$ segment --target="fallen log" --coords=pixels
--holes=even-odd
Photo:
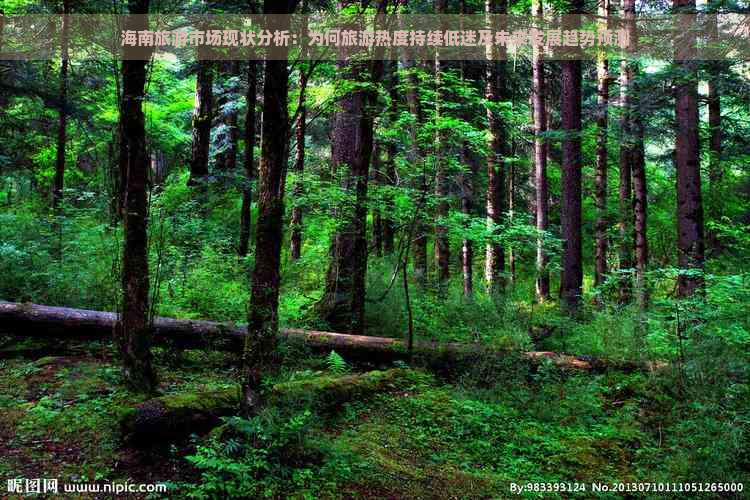
[[[110,336],[117,317],[115,313],[31,304],[0,302],[0,331],[15,336],[46,338],[106,339]],[[546,360],[563,369],[601,372],[608,369],[627,371],[652,370],[661,366],[653,363],[642,364],[540,351],[514,353],[493,347],[476,344],[415,342],[412,359],[432,367],[461,362],[475,363],[479,359],[498,359],[516,355],[535,364]],[[379,362],[409,359],[404,342],[398,339],[286,328],[280,331],[280,337],[291,343],[299,343],[314,351],[335,351],[349,359]],[[153,320],[154,344],[179,348],[213,349],[240,352],[247,334],[246,327],[229,323],[221,323],[199,320],[188,320],[158,317]]]
[[[238,387],[209,391],[181,393],[154,398],[120,411],[119,418],[123,440],[137,446],[147,446],[157,443],[164,444],[185,438],[194,433],[205,433],[218,425],[221,417],[236,414],[239,408],[240,392]],[[415,370],[392,369],[341,376],[323,375],[308,379],[277,384],[268,392],[268,403],[286,411],[304,408],[312,408],[322,414],[333,412],[346,402],[364,399],[376,394],[389,393],[431,383],[432,379],[426,373]]]

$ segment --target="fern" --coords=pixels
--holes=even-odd
[[[344,359],[339,354],[332,350],[326,359],[326,364],[329,371],[335,375],[342,375],[348,372],[350,368]]]

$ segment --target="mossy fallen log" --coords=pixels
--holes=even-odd
[[[32,360],[48,356],[65,356],[82,354],[86,352],[83,346],[77,345],[63,339],[20,338],[16,336],[13,340],[2,342],[0,340],[0,359],[23,358]]]
[[[117,318],[115,313],[38,305],[29,303],[24,304],[0,302],[0,331],[16,336],[48,338],[104,339],[109,338]],[[421,365],[435,368],[466,363],[475,364],[481,360],[495,360],[514,356],[535,364],[547,360],[562,369],[580,371],[603,371],[609,369],[626,371],[651,370],[660,366],[648,363],[643,364],[536,351],[519,353],[478,344],[415,342],[412,358]],[[350,360],[377,363],[408,359],[409,355],[403,342],[399,339],[287,328],[281,330],[281,337],[288,342],[300,344],[314,351],[328,352],[334,350]],[[247,333],[246,326],[195,320],[186,320],[158,317],[153,320],[154,344],[177,348],[210,348],[240,353]]]
[[[239,408],[240,394],[238,386],[210,391],[191,392],[163,396],[151,399],[132,407],[121,410],[119,418],[122,433],[125,441],[138,446],[148,446],[152,444],[162,444],[182,439],[194,433],[199,434],[209,431],[219,423],[221,417],[236,414]],[[340,376],[324,375],[304,380],[287,382],[274,385],[267,395],[267,404],[289,411],[296,408],[312,408],[321,413],[333,412],[346,402],[365,399],[376,394],[389,393],[431,383],[431,377],[424,372],[406,369],[393,369]]]

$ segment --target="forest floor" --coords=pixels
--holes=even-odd
[[[694,427],[708,424],[680,408],[675,395],[648,374],[572,374],[545,367],[540,370],[499,374],[488,383],[487,375],[468,375],[450,383],[427,375],[400,391],[350,402],[327,415],[306,415],[303,445],[316,451],[274,470],[290,474],[287,478],[264,478],[271,496],[369,498],[511,498],[510,482],[582,482],[587,490],[571,496],[589,497],[592,482],[678,481],[711,452],[695,445]],[[0,359],[0,478],[58,478],[60,483],[126,481],[133,483],[168,483],[174,496],[181,489],[208,480],[185,456],[194,454],[206,438],[196,438],[155,451],[139,450],[123,445],[117,420],[122,410],[144,399],[119,387],[119,368],[112,362],[107,345],[81,344],[65,355]],[[161,377],[161,391],[166,394],[231,387],[237,379],[233,360],[225,354],[187,351],[177,355],[157,348],[156,359]],[[297,380],[331,372],[325,358],[308,358],[297,366],[287,365],[275,377],[279,380]],[[531,493],[522,496],[546,497],[550,494]]]

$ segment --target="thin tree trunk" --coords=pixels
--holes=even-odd
[[[123,364],[123,373],[126,383],[134,389],[143,392],[153,392],[157,384],[157,377],[151,362],[151,326],[149,322],[149,279],[147,223],[148,219],[147,187],[148,159],[146,154],[145,123],[142,104],[145,95],[146,69],[151,52],[149,47],[126,47],[122,68],[123,93],[121,122],[127,155],[127,181],[125,189],[124,239],[122,263],[122,279],[123,297],[121,318],[115,329],[115,337]],[[130,0],[129,12],[138,16],[126,18],[125,28],[137,31],[147,29],[149,0]]]
[[[426,178],[424,171],[424,160],[421,156],[421,150],[418,140],[417,129],[423,122],[418,92],[418,80],[415,73],[416,69],[414,61],[407,61],[406,65],[408,85],[407,92],[407,102],[414,124],[410,129],[410,147],[408,157],[408,161],[412,170],[420,169],[419,173],[414,176],[414,186],[419,198],[416,206],[423,207],[427,194]],[[427,243],[426,228],[421,214],[416,214],[415,232],[412,242],[413,266],[413,276],[416,283],[422,288],[426,284],[427,264]],[[421,168],[417,166],[421,162]]]
[[[709,144],[710,157],[709,164],[709,179],[712,196],[716,195],[717,184],[721,182],[723,175],[721,167],[722,142],[721,111],[719,83],[721,74],[721,64],[717,61],[713,61],[709,63],[708,72],[709,76],[708,80],[707,99],[709,134],[710,139]],[[718,3],[710,8],[714,16],[709,27],[709,41],[714,44],[719,42],[718,31]]]
[[[515,205],[516,207],[515,197],[516,169],[514,161],[510,161],[508,168],[508,220],[510,225],[513,224],[515,216]],[[511,284],[514,284],[516,279],[516,255],[514,247],[511,245],[508,250],[508,265],[509,279]],[[515,156],[515,151],[513,153]]]
[[[389,192],[385,198],[383,219],[382,223],[383,227],[383,253],[390,256],[394,250],[395,229],[392,214],[394,208],[392,196]],[[390,75],[387,81],[390,103],[388,114],[390,125],[394,127],[398,119],[398,104],[399,100],[398,85],[398,61],[391,61],[388,65]],[[383,181],[386,186],[393,187],[396,185],[396,165],[397,145],[395,139],[390,139],[387,145],[387,150],[388,160],[386,164],[386,169]]]
[[[534,203],[536,211],[536,227],[540,234],[537,240],[536,269],[537,269],[536,292],[537,300],[541,302],[548,300],[550,296],[550,288],[547,253],[541,233],[547,232],[548,226],[548,208],[549,200],[547,174],[546,170],[547,156],[546,140],[543,136],[547,129],[547,116],[545,102],[544,64],[539,49],[536,45],[533,49],[532,64],[532,88],[534,135],[534,181],[536,198]],[[541,0],[533,0],[532,5],[532,15],[541,22],[543,15],[543,8]]]
[[[68,53],[70,21],[69,17],[70,11],[70,0],[63,0],[63,10],[61,34],[61,63],[59,84],[60,84],[59,98],[60,102],[58,128],[56,160],[56,164],[53,188],[53,198],[52,203],[55,216],[61,215],[61,205],[63,197],[66,151],[66,145],[68,93]]]
[[[635,152],[635,139],[633,123],[634,115],[632,99],[632,90],[635,73],[635,62],[624,59],[621,63],[620,88],[620,98],[622,110],[621,117],[621,143],[619,163],[619,220],[618,224],[619,232],[619,267],[621,274],[619,293],[621,302],[625,303],[629,301],[632,295],[632,287],[630,271],[633,267],[632,247],[633,243],[633,220],[632,175]],[[628,23],[628,30],[633,33],[633,21],[635,14],[635,0],[623,0],[623,17]],[[627,48],[632,51],[635,47],[631,46]]]
[[[249,242],[252,225],[252,182],[255,176],[254,161],[254,150],[256,139],[256,118],[258,61],[248,61],[247,75],[248,81],[248,86],[246,98],[245,135],[245,142],[244,167],[245,177],[243,181],[243,189],[240,228],[239,256],[246,256],[249,249]]]
[[[721,61],[709,61],[707,71],[708,75],[707,88],[707,102],[709,134],[709,160],[708,177],[709,181],[708,200],[709,210],[715,220],[720,220],[724,214],[721,185],[724,175],[722,164],[722,144],[721,93],[719,87],[721,78],[722,66]],[[719,41],[717,19],[719,3],[715,3],[711,7],[710,11],[714,16],[709,27],[708,39],[711,44],[717,45]],[[707,245],[713,250],[720,250],[720,244],[714,230],[707,228]]]
[[[434,248],[438,290],[443,290],[450,277],[450,250],[446,220],[448,216],[447,183],[443,152],[445,145],[445,133],[440,122],[443,117],[442,102],[444,98],[443,79],[443,69],[438,50],[434,61],[436,93],[435,102],[435,117],[437,130],[435,139],[435,181],[434,192],[436,203],[435,243]],[[435,12],[439,15],[445,12],[445,0],[435,0]]]
[[[635,270],[635,288],[638,304],[643,310],[648,307],[649,295],[645,275],[648,264],[647,215],[647,181],[645,167],[645,156],[643,123],[641,114],[643,110],[638,106],[636,117],[633,122],[635,138],[633,169],[634,211]]]
[[[462,153],[463,158],[462,163],[470,165],[469,172],[462,173],[460,177],[461,191],[461,211],[467,218],[473,216],[474,181],[478,168],[477,162],[472,157],[466,146]],[[473,246],[473,241],[467,237],[462,240],[461,259],[463,281],[463,291],[464,297],[470,298],[473,294],[473,260],[474,255]]]
[[[608,62],[603,51],[598,54],[597,67],[597,138],[596,161],[595,194],[595,203],[597,211],[597,216],[595,228],[595,266],[594,285],[599,286],[604,283],[608,271],[607,258],[608,244],[606,232],[607,224],[608,146],[607,148],[608,131],[609,79]],[[605,18],[602,23],[604,29],[608,28],[609,0],[602,0],[599,10],[599,16]]]
[[[560,292],[563,308],[572,313],[578,311],[582,292],[581,200],[581,64],[580,60],[566,61],[561,62],[562,68],[561,126],[565,135],[562,144],[561,230],[563,242],[562,269]],[[583,7],[583,0],[572,0],[570,14],[580,14]],[[578,29],[580,21],[572,21],[570,29]]]
[[[507,152],[506,142],[507,136],[497,107],[506,97],[506,65],[504,47],[493,46],[488,48],[486,98],[489,105],[486,110],[490,134],[490,153],[487,159],[487,171],[488,181],[486,197],[487,226],[494,234],[501,223],[504,212],[505,171],[504,158]],[[485,269],[484,278],[489,293],[495,293],[503,290],[505,286],[505,254],[503,244],[488,240],[485,250]],[[487,0],[485,10],[488,15],[507,14],[507,0]]]
[[[125,192],[127,181],[127,145],[123,135],[122,122],[122,106],[123,98],[121,86],[121,64],[119,67],[116,60],[113,63],[113,69],[119,114],[117,128],[117,146],[118,150],[117,167],[115,185],[117,200],[117,216],[118,220],[124,220],[125,204]]]
[[[196,185],[208,175],[209,150],[210,146],[211,125],[213,114],[212,110],[213,62],[206,60],[199,60],[196,81],[195,103],[192,121],[192,156],[190,164],[190,170],[189,185]]]
[[[373,236],[372,234],[373,241],[372,245],[378,257],[383,257],[383,210],[378,206],[373,207]],[[373,182],[378,185],[381,185],[383,176],[380,171],[381,167],[380,162],[380,147],[379,143],[375,142],[373,147],[372,156],[372,162]]]
[[[304,97],[299,100],[299,110],[297,115],[296,130],[296,153],[293,171],[295,174],[295,183],[293,187],[293,206],[290,226],[290,256],[293,261],[299,260],[301,256],[302,234],[302,224],[303,214],[299,199],[303,193],[303,180],[305,157],[305,143],[307,112]],[[299,82],[300,92],[305,92],[307,84],[307,74],[305,70],[300,70]]]
[[[219,84],[221,91],[217,100],[217,112],[219,119],[223,126],[216,135],[217,148],[221,151],[215,155],[215,166],[217,171],[231,171],[236,168],[237,144],[239,137],[237,109],[233,102],[238,99],[237,77],[239,73],[239,61],[227,60],[220,63]]]
[[[251,281],[251,296],[248,311],[248,335],[243,352],[242,412],[247,416],[256,413],[261,403],[262,374],[271,363],[277,342],[278,326],[278,309],[284,204],[283,177],[287,162],[290,127],[288,113],[288,47],[276,46],[274,57],[269,57],[265,63],[264,73],[263,103],[264,107],[259,172],[258,219],[256,225],[256,245],[255,260]],[[294,10],[297,0],[265,0],[263,10],[267,14],[291,14]],[[289,28],[289,19],[271,16],[268,21],[270,29],[284,30]]]
[[[711,70],[717,73],[712,74],[708,82],[708,122],[710,133],[709,150],[710,148],[709,180],[714,189],[716,184],[720,182],[723,176],[720,164],[722,149],[722,141],[721,118],[720,96],[717,83],[718,79],[717,70]]]
[[[227,117],[227,123],[229,130],[229,145],[226,152],[226,169],[232,172],[236,170],[240,136],[239,119],[239,112],[237,106],[233,106]],[[241,69],[239,59],[232,62],[231,68],[233,79],[232,83],[230,87],[233,100],[238,101],[241,99],[239,82]]]
[[[694,59],[695,51],[695,33],[686,27],[677,43],[676,64],[679,73],[675,91],[677,129],[675,150],[677,179],[678,265],[683,270],[702,270],[704,265],[704,237],[699,148],[697,72]],[[703,278],[700,274],[687,275],[681,274],[678,280],[678,296],[683,297],[691,296],[703,287]],[[695,9],[695,0],[674,0],[674,8],[681,13],[693,13]]]

